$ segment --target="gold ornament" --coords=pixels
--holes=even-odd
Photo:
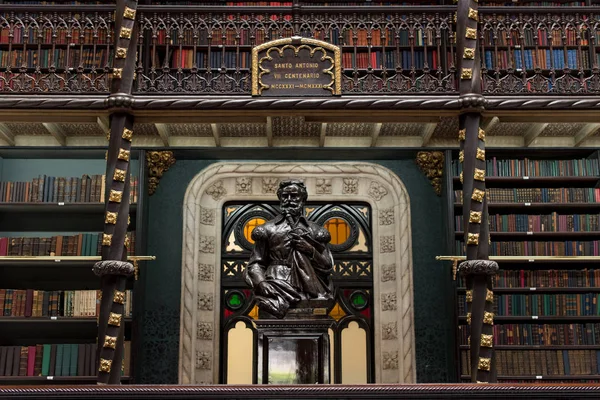
[[[481,223],[482,216],[482,212],[470,211],[469,219],[469,223]]]
[[[467,27],[466,30],[466,38],[471,39],[476,39],[476,36],[477,32],[475,28],[471,28]]]
[[[466,138],[466,128],[464,129],[460,129],[458,133],[458,135],[459,141],[467,139]],[[464,153],[463,156],[464,158]]]
[[[105,246],[110,246],[112,241],[112,234],[108,234],[104,233],[103,236],[102,241],[102,245]]]
[[[116,345],[117,337],[105,336],[104,346],[102,347],[115,349],[116,347]]]
[[[491,365],[491,359],[489,358],[480,358],[482,357],[479,358],[478,369],[481,370],[490,371]]]
[[[134,19],[136,14],[136,10],[126,7],[124,13],[123,12],[123,17],[127,19]]]
[[[493,345],[493,335],[490,335],[482,334],[481,337],[480,345],[483,347],[490,347],[490,349]]]
[[[467,313],[466,317],[467,321],[467,325],[468,323],[470,326],[471,322],[471,313],[469,313],[471,312]]]
[[[126,171],[124,170],[119,169],[115,169],[113,177],[114,180],[117,181],[124,182],[125,180],[125,175]]]
[[[126,161],[129,161],[130,157],[130,151],[121,148],[119,151],[118,158],[119,159]]]
[[[484,312],[484,314],[483,323],[486,324],[493,325],[494,314],[490,312]]]
[[[127,249],[128,247],[129,249],[130,241],[129,237],[126,236],[124,240],[124,245]]]
[[[467,290],[466,293],[466,302],[472,302],[473,298],[473,290]]]
[[[123,128],[122,137],[124,140],[131,141],[132,139],[133,131],[127,128]]]
[[[485,170],[475,168],[474,177],[475,180],[484,181],[485,181]]]
[[[459,175],[459,180],[462,184],[464,181],[464,176],[462,171]]]
[[[470,245],[478,245],[479,234],[477,233],[468,233],[467,238],[467,244]]]
[[[122,318],[122,314],[113,313],[111,312],[109,317],[108,324],[111,325],[119,327],[121,323]]]
[[[485,191],[478,189],[474,188],[476,189],[473,189],[472,200],[479,201],[477,202],[482,202],[485,195]]]
[[[485,141],[485,131],[483,129],[479,128],[478,133],[478,138],[482,140],[483,141]]]
[[[462,68],[461,75],[461,79],[465,80],[472,79],[472,69],[470,68]]]
[[[476,21],[477,21],[478,17],[478,11],[474,9],[470,8],[469,9],[468,14],[468,18],[472,19]]]
[[[464,162],[464,150],[460,150],[459,155],[459,162],[462,163]]]
[[[116,58],[118,59],[122,59],[126,58],[127,52],[127,48],[119,47],[116,50]]]
[[[105,222],[107,224],[116,224],[117,220],[118,213],[112,212],[108,212],[106,213]]]
[[[114,293],[113,298],[113,302],[116,303],[120,304],[124,304],[125,298],[125,293],[117,290],[115,290]]]
[[[146,160],[148,168],[148,173],[149,177],[148,182],[148,191],[149,195],[153,195],[157,189],[159,182],[163,175],[175,162],[175,158],[172,151],[148,151],[146,154]]]
[[[489,302],[493,303],[494,301],[494,295],[492,290],[486,289],[486,301]]]
[[[120,203],[122,199],[122,191],[111,190],[109,194],[109,201],[112,202]]]
[[[482,161],[485,161],[485,150],[483,149],[477,148],[476,158]]]
[[[129,39],[131,38],[132,30],[133,29],[129,28],[122,27],[120,33],[120,37],[125,39]]]
[[[117,79],[121,79],[122,77],[123,68],[114,68],[113,71],[113,78]]]
[[[111,369],[112,360],[109,360],[101,358],[100,361],[99,371],[109,373]]]
[[[474,59],[475,53],[475,49],[473,48],[465,48],[464,51],[463,58],[466,59]]]

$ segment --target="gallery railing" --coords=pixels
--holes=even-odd
[[[251,47],[271,40],[295,36],[310,37],[334,43],[342,48],[343,94],[366,95],[457,94],[456,86],[454,14],[455,5],[385,5],[393,2],[328,2],[309,0],[301,2],[276,2],[279,6],[246,6],[247,2],[204,2],[199,5],[179,5],[166,1],[159,5],[139,5],[137,17],[140,27],[135,94],[250,95]],[[597,95],[600,91],[600,7],[496,7],[480,6],[479,11],[480,26],[478,30],[484,93],[491,95]],[[18,5],[0,4],[0,93],[32,93],[77,94],[108,93],[112,74],[114,5]]]

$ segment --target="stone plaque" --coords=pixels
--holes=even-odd
[[[252,49],[252,96],[332,96],[341,94],[341,51],[338,47],[329,43],[313,39],[297,37],[269,41]]]

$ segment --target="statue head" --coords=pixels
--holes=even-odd
[[[294,216],[302,215],[304,204],[308,196],[306,188],[303,182],[298,180],[287,180],[280,182],[279,187],[277,191],[277,195],[280,201],[280,207],[283,214],[288,214]]]

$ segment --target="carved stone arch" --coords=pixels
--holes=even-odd
[[[416,375],[413,302],[412,245],[409,196],[403,183],[392,171],[374,163],[297,163],[221,162],[209,166],[193,178],[186,191],[183,208],[182,282],[179,363],[179,384],[217,383],[219,378],[219,321],[221,221],[223,204],[230,200],[269,201],[274,199],[278,180],[292,178],[302,179],[307,186],[310,201],[361,201],[369,203],[373,212],[374,314],[374,349],[375,377],[377,383],[416,383]],[[398,328],[392,336],[385,330],[392,325]]]

